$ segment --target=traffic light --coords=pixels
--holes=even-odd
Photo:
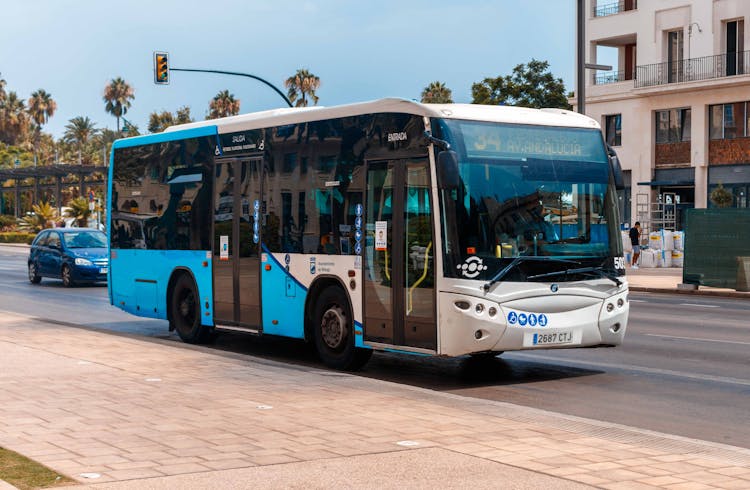
[[[168,53],[162,52],[155,52],[154,56],[155,84],[169,84],[169,72]]]

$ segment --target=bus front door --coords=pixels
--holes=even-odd
[[[375,161],[368,162],[365,222],[366,238],[363,269],[364,274],[364,338],[367,343],[398,346],[435,351],[437,347],[434,262],[434,246],[428,158]]]
[[[260,179],[261,159],[234,159],[230,160],[215,160],[213,257],[214,283],[214,319],[218,327],[236,327],[244,330],[259,331],[261,323],[260,302],[260,262],[259,258],[260,242]]]

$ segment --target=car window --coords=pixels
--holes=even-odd
[[[45,231],[46,232],[41,232],[36,238],[33,244],[39,246],[45,246],[48,238],[49,232]]]
[[[60,248],[60,239],[58,234],[50,231],[46,244],[49,247],[55,247]]]
[[[104,248],[107,246],[106,235],[100,232],[79,231],[77,232],[68,232],[64,233],[64,239],[66,248]]]

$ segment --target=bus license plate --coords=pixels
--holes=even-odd
[[[531,336],[531,345],[550,345],[571,344],[575,342],[574,337],[574,332],[570,330],[564,330],[562,331],[539,333],[528,333],[525,335]]]

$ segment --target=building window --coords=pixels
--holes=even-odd
[[[674,143],[691,141],[691,108],[683,108],[681,109],[673,109],[656,111],[656,144],[667,143]]]
[[[621,114],[605,116],[605,122],[606,142],[611,146],[621,146]]]
[[[748,102],[739,102],[737,103],[711,105],[709,111],[710,137],[712,140],[741,138],[750,136],[748,129]]]

